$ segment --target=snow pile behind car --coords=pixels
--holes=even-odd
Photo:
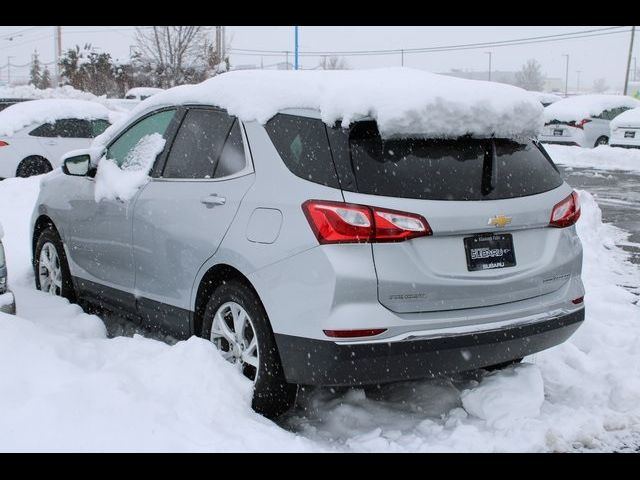
[[[611,147],[606,145],[602,145],[592,149],[586,149],[576,146],[570,146],[546,144],[544,147],[555,163],[569,167],[588,168],[599,170],[612,170],[633,171],[640,172],[640,149],[630,149]]]
[[[600,94],[590,94],[588,95],[579,95],[563,99],[552,104],[544,109],[544,114],[545,122],[549,122],[554,120],[565,122],[578,121],[599,115],[606,110],[624,107],[633,108],[640,107],[640,101],[628,96]]]
[[[580,192],[583,212],[577,228],[584,247],[584,274],[587,314],[585,323],[568,342],[526,360],[534,362],[484,376],[401,383],[384,387],[377,393],[354,388],[340,394],[331,389],[304,390],[297,408],[281,421],[286,430],[250,411],[250,383],[222,359],[208,341],[194,338],[171,346],[142,336],[109,338],[100,319],[63,300],[35,291],[30,257],[29,218],[39,192],[39,177],[0,181],[0,205],[0,221],[4,226],[8,266],[18,305],[18,317],[0,314],[0,451],[318,451],[330,449],[365,451],[532,451],[612,450],[640,432],[640,314],[636,296],[620,285],[638,286],[638,270],[615,244],[625,240],[627,234],[602,222],[600,211],[591,194]]]
[[[92,120],[97,119],[102,119],[113,122],[121,117],[97,102],[71,99],[43,99],[17,103],[8,107],[0,112],[0,135],[8,136],[30,125],[44,123],[52,123],[59,119],[72,118]]]
[[[245,121],[266,122],[277,113],[287,109],[302,108],[319,109],[323,121],[332,126],[339,120],[346,126],[365,117],[376,120],[383,136],[425,136],[437,138],[451,138],[463,136],[514,138],[536,136],[543,125],[542,107],[531,94],[519,88],[498,83],[460,79],[407,68],[385,68],[372,70],[332,71],[235,71],[222,74],[197,85],[176,87],[151,97],[133,111],[134,115],[150,106],[185,103],[200,103],[216,105]]]

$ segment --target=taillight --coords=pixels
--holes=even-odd
[[[582,120],[574,124],[575,127],[580,129],[584,129],[584,125],[592,121],[591,119],[582,119]]]
[[[579,199],[577,192],[573,191],[569,196],[554,206],[551,216],[549,226],[553,227],[562,228],[568,227],[575,224],[579,218],[581,213]]]
[[[432,235],[432,231],[427,221],[421,215],[374,207],[338,202],[310,200],[301,205],[303,210],[318,241],[322,244],[347,243],[368,243],[399,242],[418,237]]]
[[[336,338],[345,338],[368,337],[375,336],[384,333],[388,329],[364,329],[362,330],[323,330],[326,336]]]
[[[573,300],[572,299],[572,303],[578,305],[578,304],[582,304],[584,301],[584,296],[580,297],[579,297]]]
[[[6,141],[0,140],[0,147],[9,146],[9,145]]]

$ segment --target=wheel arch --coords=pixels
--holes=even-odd
[[[234,280],[241,282],[253,291],[264,309],[264,305],[257,291],[249,279],[238,269],[226,263],[220,263],[209,268],[202,277],[198,285],[195,297],[194,311],[192,325],[192,333],[199,337],[201,331],[204,311],[208,300],[218,286],[226,282]]]
[[[62,238],[58,229],[53,221],[49,216],[45,214],[41,214],[36,220],[34,224],[33,230],[32,245],[32,257],[34,257],[37,243],[41,233],[47,228],[52,227],[59,237]]]
[[[47,158],[43,156],[38,154],[33,154],[35,155],[30,155],[22,159],[17,165],[15,175],[18,176],[18,173],[25,162],[32,160],[44,161],[49,166],[50,170],[53,170],[53,167],[51,163]]]

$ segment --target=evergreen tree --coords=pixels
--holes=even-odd
[[[41,77],[40,86],[41,89],[51,88],[51,77],[50,72],[47,66],[45,66],[44,70]]]
[[[30,73],[30,81],[29,83],[37,88],[41,88],[42,77],[41,74],[40,63],[38,54],[36,49],[33,55],[31,64]]]

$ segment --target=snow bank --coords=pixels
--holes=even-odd
[[[640,127],[640,108],[634,108],[626,111],[616,117],[611,121],[610,126],[612,130],[621,127]]]
[[[580,95],[563,99],[545,108],[544,113],[545,122],[549,122],[555,120],[567,122],[574,121],[579,121],[583,119],[599,115],[604,111],[615,108],[624,107],[635,108],[640,106],[640,101],[628,96],[618,95],[594,94],[588,95]]]
[[[22,85],[24,86],[6,87],[0,87],[0,98],[15,98],[38,99],[72,99],[92,101],[100,98],[89,92],[78,90],[69,85],[55,88],[39,89],[31,85]]]
[[[110,120],[110,111],[104,106],[98,103],[89,101],[69,99],[46,99],[23,102],[12,105],[0,112],[0,135],[8,136],[30,125],[41,123],[54,122],[60,119],[69,118]]]
[[[103,158],[98,164],[95,187],[95,201],[98,202],[102,199],[119,200],[126,202],[130,200],[140,188],[148,182],[150,170],[158,154],[162,152],[166,140],[159,134],[156,133],[144,136],[128,154],[121,167],[111,159]]]
[[[555,163],[566,166],[582,168],[590,168],[602,170],[611,170],[640,171],[640,149],[630,149],[606,146],[599,146],[593,149],[586,149],[575,146],[565,146],[561,145],[545,144],[544,147]]]
[[[457,137],[469,134],[479,137],[497,136],[511,138],[536,136],[543,125],[542,106],[527,92],[519,88],[494,82],[474,81],[439,75],[408,68],[386,68],[387,69],[339,71],[234,71],[222,74],[197,85],[179,86],[151,97],[133,111],[133,116],[151,105],[163,105],[190,102],[211,104],[227,109],[229,113],[247,121],[255,120],[264,123],[280,111],[290,108],[305,108],[318,109],[324,121],[330,125],[341,119],[345,125],[363,118],[376,119],[383,136],[400,136],[423,135],[434,137]]]

